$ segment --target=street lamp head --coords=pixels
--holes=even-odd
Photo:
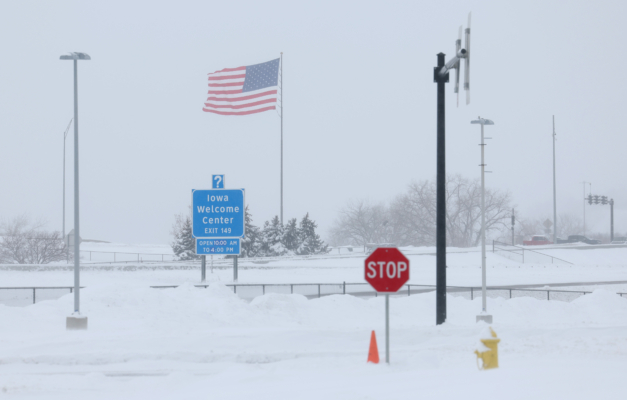
[[[64,55],[60,56],[60,60],[91,60],[91,58],[88,54],[80,52],[73,52],[68,55]]]
[[[494,125],[494,122],[491,120],[478,117],[478,120],[475,120],[471,121],[471,124],[491,125]]]

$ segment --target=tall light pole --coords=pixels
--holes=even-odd
[[[65,180],[66,176],[65,169],[66,164],[65,160],[66,148],[66,140],[67,134],[71,125],[73,118],[72,118],[69,123],[64,133],[63,161],[63,199],[62,222],[62,235],[65,247],[66,258],[66,262],[69,262],[69,240],[66,241],[65,234],[65,220],[66,222],[65,213],[66,208],[65,205],[65,197],[66,193],[65,186]]]
[[[66,140],[67,134],[71,125],[73,118],[72,118],[69,123],[64,133],[63,158],[63,211],[62,216],[63,214],[62,229],[62,234],[65,241],[65,238],[65,204],[65,179],[66,175],[65,173],[65,169],[66,161],[65,163],[66,145]]]
[[[556,138],[555,125],[555,119],[553,115],[553,174],[553,212],[554,216],[553,225],[553,243],[557,245],[557,224],[556,203],[556,173],[555,150],[555,142]]]
[[[476,322],[483,321],[491,324],[493,319],[491,315],[487,314],[486,283],[486,256],[485,233],[485,173],[484,150],[485,145],[484,138],[484,125],[494,125],[493,121],[479,117],[477,118],[479,119],[471,121],[471,124],[480,124],[481,126],[481,175],[481,239],[482,261],[482,311],[476,318]]]
[[[87,329],[87,316],[80,316],[80,278],[79,274],[80,262],[80,246],[79,213],[79,158],[78,135],[78,99],[77,76],[77,64],[78,60],[91,60],[90,56],[84,53],[74,52],[67,55],[60,56],[60,60],[72,60],[74,69],[74,238],[74,312],[71,316],[67,317],[66,326],[67,329]]]

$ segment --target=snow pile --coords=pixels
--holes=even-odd
[[[88,331],[65,331],[65,318],[72,309],[72,295],[26,307],[0,307],[0,377],[0,390],[33,396],[68,398],[195,398],[211,394],[213,398],[311,399],[328,398],[359,399],[401,399],[414,392],[417,383],[429,398],[483,398],[481,389],[489,385],[495,397],[522,398],[517,393],[541,399],[569,392],[569,398],[581,398],[595,382],[612,378],[617,367],[627,367],[627,300],[602,289],[569,303],[528,298],[488,299],[488,311],[495,317],[493,328],[500,339],[500,369],[487,376],[477,371],[473,352],[485,323],[474,323],[482,301],[448,296],[448,323],[435,327],[435,293],[391,298],[390,310],[392,367],[365,365],[371,329],[376,330],[382,359],[384,359],[384,297],[366,299],[340,294],[311,300],[299,295],[267,294],[247,303],[218,281],[205,289],[186,284],[174,289],[151,289],[134,284],[96,285],[81,291],[82,312],[90,318]],[[550,375],[557,368],[565,371],[580,383],[574,390],[570,381]],[[616,385],[608,382],[599,396],[608,395]],[[525,380],[530,380],[541,386],[523,390]],[[453,375],[458,385],[444,384]],[[503,381],[511,385],[498,388]],[[593,374],[595,379],[582,379]]]
[[[363,299],[351,296],[335,295],[309,300],[302,295],[272,294],[257,297],[250,302],[241,299],[228,287],[215,281],[205,289],[186,284],[173,289],[154,289],[132,285],[110,285],[89,287],[81,291],[81,312],[89,317],[89,329],[84,336],[117,334],[121,337],[155,335],[167,332],[173,333],[203,331],[214,329],[237,328],[301,327],[335,329],[368,329],[382,325],[384,305],[384,297]],[[600,288],[590,295],[583,296],[571,302],[537,300],[529,297],[488,299],[488,312],[492,314],[497,326],[510,328],[535,326],[548,327],[607,326],[624,324],[627,319],[627,299]],[[73,308],[74,295],[68,294],[55,301],[43,301],[27,307],[9,307],[0,305],[0,320],[5,321],[3,334],[34,335],[54,333],[65,335],[65,318]],[[391,298],[391,319],[395,328],[432,327],[435,319],[435,297],[433,293]],[[461,297],[447,296],[448,314],[446,326],[475,326],[475,317],[480,309],[481,299],[467,300]]]

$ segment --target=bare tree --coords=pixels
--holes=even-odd
[[[581,218],[574,214],[567,214],[566,213],[558,215],[558,223],[557,232],[558,236],[562,238],[566,238],[570,235],[577,235],[583,233],[583,223]]]
[[[434,181],[426,180],[410,184],[406,192],[396,197],[388,208],[383,204],[372,206],[365,202],[352,202],[342,210],[332,230],[332,242],[337,245],[342,241],[352,240],[359,243],[374,242],[391,242],[401,245],[434,245],[436,230],[436,186]],[[451,175],[446,178],[447,230],[447,245],[459,247],[477,246],[480,240],[481,208],[480,209],[481,189],[479,180],[470,180],[459,175]],[[486,188],[486,233],[496,231],[506,223],[511,209],[509,193]]]
[[[394,241],[400,244],[427,245],[435,244],[435,237],[436,225],[435,221],[436,209],[436,198],[433,183],[425,180],[421,182],[415,182],[410,185],[406,193],[398,196],[393,200],[390,213],[394,228]]]
[[[382,204],[371,204],[366,201],[362,200],[360,201],[351,201],[342,209],[331,231],[331,242],[333,245],[354,244],[364,245],[368,243],[383,243],[391,241],[391,228],[392,226],[387,208]]]
[[[435,181],[424,181],[410,184],[406,193],[396,198],[391,207],[392,218],[395,223],[395,235],[400,243],[419,245],[431,245],[435,244],[436,198],[436,186]],[[481,188],[479,180],[470,180],[459,175],[448,175],[446,179],[445,198],[446,202],[447,246],[465,247],[478,245],[481,237]],[[510,193],[491,189],[486,189],[485,195],[486,229],[486,234],[496,230],[505,224],[506,220],[510,213]]]
[[[0,230],[2,233],[2,240],[0,243],[0,262],[4,263],[33,264],[46,264],[55,261],[65,260],[66,256],[66,248],[61,233],[57,231],[51,232],[42,230],[45,223],[41,220],[31,223],[27,216],[23,215],[8,221],[3,221],[0,225]]]

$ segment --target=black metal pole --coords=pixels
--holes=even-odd
[[[434,68],[434,80],[437,84],[437,172],[436,185],[437,191],[436,210],[436,324],[441,324],[445,322],[446,318],[446,214],[445,191],[446,178],[445,163],[445,85],[449,77],[448,73],[442,76],[439,72],[445,66],[445,54],[440,52],[437,56],[437,67]]]

